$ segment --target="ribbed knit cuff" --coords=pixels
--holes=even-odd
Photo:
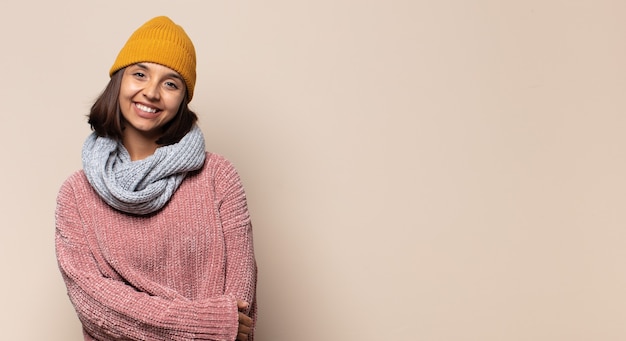
[[[193,302],[174,302],[165,313],[162,320],[167,325],[171,325],[173,329],[181,328],[186,333],[194,339],[227,340],[234,340],[237,336],[239,321],[236,300],[233,296],[222,296],[224,297]]]

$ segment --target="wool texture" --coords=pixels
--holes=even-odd
[[[165,16],[158,16],[147,21],[134,32],[120,51],[109,72],[110,77],[117,71],[130,65],[142,62],[154,62],[168,67],[179,73],[184,80],[187,87],[189,102],[193,97],[196,80],[196,56],[194,44],[182,27],[176,24],[169,18]]]
[[[67,288],[68,294],[82,324],[84,340],[235,340],[238,327],[237,299],[249,302],[251,307],[246,313],[252,317],[255,325],[257,316],[256,291],[257,270],[254,255],[251,223],[244,190],[233,164],[220,155],[207,153],[206,161],[201,169],[188,175],[163,209],[155,214],[140,216],[127,214],[111,208],[98,194],[88,181],[83,171],[78,171],[65,181],[58,194],[56,213],[56,250],[59,267]]]
[[[86,140],[83,146],[82,157],[84,171],[90,183],[99,194],[108,204],[117,209],[128,213],[141,215],[152,213],[160,209],[165,205],[181,183],[188,172],[199,169],[205,161],[205,142],[200,128],[196,124],[178,143],[157,148],[154,154],[142,160],[132,161],[128,152],[119,141],[106,137],[98,137],[94,131]]]

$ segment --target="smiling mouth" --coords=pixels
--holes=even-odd
[[[147,113],[156,113],[159,111],[158,109],[149,107],[139,103],[135,103],[135,106],[140,110]]]

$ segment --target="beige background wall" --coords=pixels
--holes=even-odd
[[[164,14],[183,25],[197,46],[199,79],[192,107],[199,113],[209,149],[227,156],[237,165],[246,186],[254,220],[256,249],[260,270],[258,293],[261,307],[258,341],[319,340],[626,340],[626,115],[626,2],[603,0],[460,1],[357,1],[339,0],[295,1],[72,1],[3,2],[0,6],[1,64],[0,103],[0,142],[3,147],[0,246],[0,328],[3,340],[80,340],[80,330],[56,266],[53,244],[55,195],[62,181],[80,166],[80,147],[89,130],[84,115],[107,81],[107,70],[130,33],[149,18]]]

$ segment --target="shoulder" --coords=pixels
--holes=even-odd
[[[81,170],[73,173],[63,182],[58,192],[56,200],[56,216],[57,220],[62,219],[73,219],[79,208],[87,204],[88,206],[89,198],[93,196],[93,191],[83,171]]]
[[[222,155],[215,153],[207,152],[205,163],[200,172],[200,177],[207,178],[209,182],[213,184],[214,189],[219,193],[227,192],[234,187],[240,187],[242,186],[239,174],[234,164],[229,159]]]
[[[65,179],[61,186],[60,191],[62,193],[68,191],[72,191],[76,188],[81,188],[84,184],[88,184],[88,181],[83,171],[84,170],[78,170]]]
[[[233,163],[228,159],[224,156],[220,154],[211,152],[206,152],[206,156],[205,167],[208,167],[213,169],[218,168],[234,168]]]
[[[206,158],[205,163],[203,167],[203,172],[208,172],[212,174],[215,178],[223,178],[238,177],[237,171],[235,165],[228,159],[224,156],[216,153],[206,152]]]
[[[62,184],[59,190],[57,197],[57,201],[75,200],[76,196],[83,196],[93,194],[94,192],[83,171],[84,170],[78,170],[69,176]]]

